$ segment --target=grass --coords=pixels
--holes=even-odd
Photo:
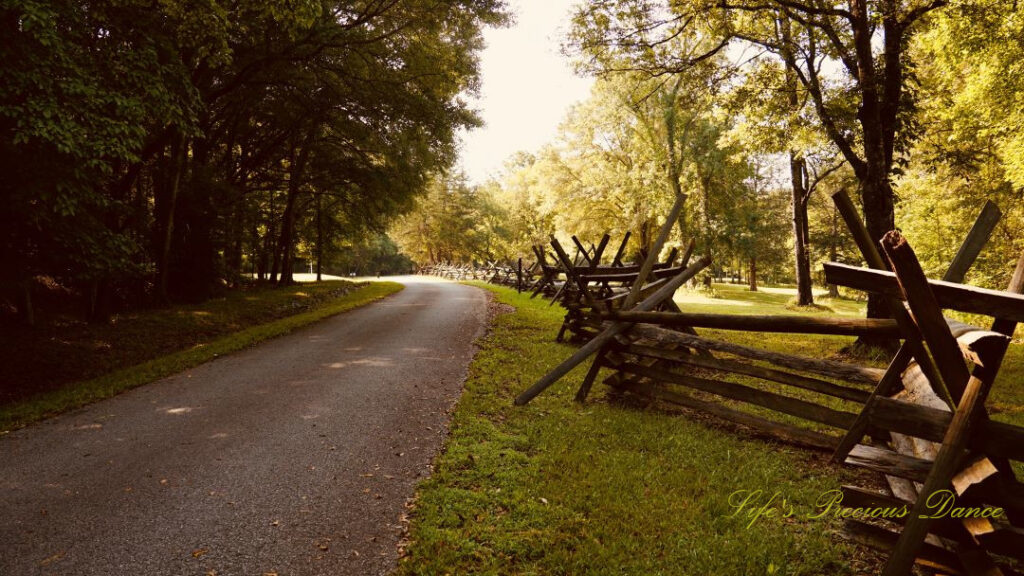
[[[587,367],[581,366],[525,407],[512,407],[512,398],[575,350],[573,345],[553,343],[563,310],[507,289],[478,283],[516,311],[497,316],[472,364],[463,395],[453,415],[450,435],[430,478],[420,485],[399,574],[878,574],[882,558],[841,538],[836,518],[811,519],[821,494],[848,483],[871,487],[880,481],[872,474],[827,464],[827,456],[756,438],[706,418],[688,417],[614,400],[597,384],[586,406],[571,401]],[[685,310],[769,314],[862,314],[864,303],[847,300],[824,301],[833,311],[791,309],[792,290],[771,288],[753,294],[738,286],[716,285],[717,298],[682,293],[677,298]],[[851,338],[807,335],[771,335],[702,330],[702,334],[749,345],[820,357],[834,356]],[[1024,425],[1024,344],[1013,344],[989,407],[1001,411],[994,417]],[[793,509],[794,516],[751,519],[735,510],[737,491],[764,490],[760,504],[777,491],[787,504],[774,503],[769,509]]]
[[[846,317],[862,317],[866,308],[866,302],[843,298],[828,298],[826,291],[815,291],[815,308],[792,306],[796,296],[796,289],[783,287],[760,287],[757,292],[752,292],[742,285],[717,283],[712,286],[715,297],[710,297],[700,292],[680,291],[674,299],[688,312],[705,313],[766,314],[791,314],[826,315]]]
[[[524,408],[512,407],[513,397],[575,350],[573,346],[555,344],[552,339],[561,321],[561,310],[504,288],[483,286],[518,311],[498,316],[471,366],[465,390],[453,416],[450,436],[431,477],[421,485],[410,528],[410,542],[398,574],[851,574],[875,572],[878,559],[836,537],[837,519],[809,519],[821,494],[839,487],[852,471],[824,465],[825,456],[726,432],[717,426],[655,410],[633,408],[609,401],[600,387],[584,407],[571,400],[587,366],[582,366]],[[786,501],[785,507],[777,501],[770,509],[792,508],[792,518],[762,517],[753,522],[734,507],[737,491],[764,491],[760,504],[777,491]],[[808,350],[825,346],[821,342],[808,341]]]
[[[0,406],[0,431],[7,431],[30,423],[119,393],[195,366],[215,358],[253,345],[330,316],[335,315],[390,295],[402,289],[400,283],[378,282],[362,285],[345,282],[326,282],[318,285],[300,285],[274,289],[267,288],[235,292],[226,297],[199,305],[145,312],[122,318],[112,327],[81,327],[76,334],[78,341],[96,336],[95,330],[102,331],[112,353],[105,358],[93,351],[92,355],[69,352],[68,364],[72,366],[89,361],[90,369],[104,373],[88,379],[53,384],[34,394],[24,393]],[[119,359],[129,367],[113,370],[108,368]],[[145,361],[126,362],[124,358],[141,358]],[[32,341],[21,344],[23,350],[34,345]],[[25,356],[20,362],[32,360],[33,356]],[[17,352],[7,349],[8,356]],[[32,365],[20,367],[29,371]]]

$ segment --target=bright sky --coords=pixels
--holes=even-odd
[[[511,0],[510,4],[516,15],[516,23],[510,28],[485,31],[486,48],[481,55],[482,84],[480,98],[474,103],[486,125],[482,128],[463,134],[460,164],[472,183],[482,183],[500,170],[505,160],[519,150],[534,152],[555,136],[559,124],[572,104],[587,97],[593,80],[575,76],[567,59],[559,53],[559,46],[567,28],[571,6],[578,0]]]

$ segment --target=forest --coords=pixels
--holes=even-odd
[[[417,209],[392,228],[395,239],[417,261],[481,262],[530,256],[529,246],[572,234],[595,242],[606,231],[617,237],[631,231],[633,253],[648,245],[677,194],[686,197],[685,211],[669,246],[684,246],[692,239],[717,262],[710,276],[744,282],[754,291],[759,282],[797,285],[799,306],[813,304],[812,286],[822,287],[821,261],[861,262],[829,197],[842,189],[861,200],[865,221],[875,238],[897,226],[916,240],[927,271],[940,273],[986,200],[993,200],[1005,214],[970,282],[989,287],[1003,287],[1024,244],[1024,142],[1020,130],[1024,98],[1019,72],[1024,51],[1024,14],[1014,3],[987,0],[843,2],[624,1],[579,3],[561,48],[580,73],[597,77],[591,97],[573,108],[560,126],[558,137],[540,150],[509,158],[503,171],[483,186],[470,186],[456,174],[437,179],[417,201]],[[869,315],[884,315],[870,302]]]
[[[33,324],[39,292],[75,306],[91,322],[105,322],[116,311],[166,303],[200,301],[252,277],[271,283],[290,284],[295,268],[367,273],[366,254],[382,259],[378,266],[409,267],[382,233],[392,217],[407,210],[436,174],[444,171],[456,158],[455,133],[480,123],[465,97],[476,90],[482,27],[505,24],[509,15],[498,0],[325,2],[317,0],[244,2],[19,0],[0,5],[0,148],[5,176],[0,183],[0,293],[6,310]]]
[[[710,276],[741,282],[797,285],[799,306],[812,304],[823,261],[856,259],[828,195],[842,189],[859,198],[867,226],[876,238],[896,226],[916,238],[930,273],[946,262],[985,199],[998,203],[1005,215],[971,282],[1001,287],[1009,273],[1003,265],[1024,247],[1024,138],[1021,134],[1024,21],[1019,6],[1000,0],[750,2],[621,0],[577,3],[560,44],[579,74],[597,78],[590,96],[568,112],[555,139],[540,149],[516,154],[487,183],[470,183],[457,167],[459,131],[480,127],[469,98],[478,90],[483,28],[507,26],[515,18],[500,0],[205,4],[28,0],[4,4],[0,105],[0,143],[6,176],[0,184],[0,292],[5,312],[32,324],[40,291],[73,303],[89,321],[103,322],[119,310],[178,302],[198,302],[246,280],[289,284],[296,270],[347,275],[406,272],[432,262],[482,262],[523,257],[552,234],[587,238],[632,233],[632,253],[643,251],[676,195],[687,200],[670,248],[693,240],[716,260]],[[869,316],[885,314],[872,301]]]

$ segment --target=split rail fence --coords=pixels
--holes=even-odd
[[[833,461],[882,473],[889,488],[885,493],[844,485],[844,506],[907,508],[904,517],[875,521],[847,520],[847,534],[888,554],[883,575],[907,575],[915,562],[948,574],[1010,574],[1024,559],[1024,485],[1016,478],[1012,462],[1024,462],[1024,428],[991,420],[984,405],[1017,324],[1024,321],[1024,256],[1020,260],[1006,291],[986,290],[961,284],[966,273],[979,254],[1000,217],[999,208],[987,203],[942,280],[927,279],[908,240],[895,230],[877,244],[873,242],[845,192],[833,197],[867,264],[867,269],[832,262],[825,265],[827,282],[880,296],[889,304],[891,319],[845,319],[797,315],[763,316],[686,313],[671,299],[676,290],[711,264],[709,256],[695,258],[692,243],[681,256],[675,250],[663,262],[657,259],[683,204],[678,198],[653,247],[639,263],[623,263],[626,237],[608,264],[601,264],[609,237],[588,248],[573,236],[576,252],[573,257],[552,237],[553,257],[537,247],[533,295],[547,293],[567,310],[558,340],[568,332],[582,347],[516,398],[517,405],[525,405],[580,363],[593,359],[575,399],[584,402],[603,367],[612,371],[602,382],[618,391],[707,413],[777,439],[832,452]],[[885,369],[764,349],[700,335],[697,328],[733,331],[841,335],[900,342],[899,348]],[[929,518],[937,494],[954,494],[957,506],[986,515],[1001,507],[1004,517]],[[989,326],[973,326],[945,318],[944,309],[990,317]]]

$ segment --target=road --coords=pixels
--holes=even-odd
[[[460,392],[475,340],[485,329],[487,306],[484,290],[447,282],[407,276],[402,291],[386,299],[110,399],[0,437],[0,575],[58,574],[65,575],[300,575],[383,574],[395,567],[405,505],[443,442],[449,412]]]

